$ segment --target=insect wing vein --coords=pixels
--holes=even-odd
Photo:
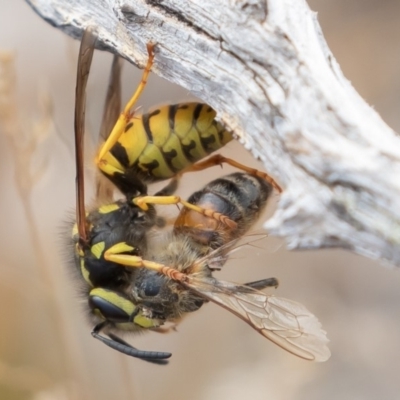
[[[325,361],[330,357],[330,352],[327,346],[328,341],[325,331],[321,329],[321,325],[317,318],[302,305],[293,301],[265,294],[260,291],[252,290],[247,287],[211,278],[204,278],[198,279],[194,278],[189,280],[188,286],[193,290],[241,318],[265,337],[289,352],[308,360]]]

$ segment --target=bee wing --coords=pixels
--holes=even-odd
[[[238,285],[228,282],[216,280],[215,278],[190,278],[185,285],[205,298],[223,307],[243,320],[264,336],[279,346],[293,354],[305,359],[322,362],[330,358],[330,351],[327,346],[328,340],[326,334],[317,318],[302,305],[294,301],[269,295],[242,285]]]
[[[244,236],[226,243],[213,250],[201,259],[199,260],[206,263],[210,269],[221,269],[228,259],[238,259],[242,257],[238,256],[234,257],[234,253],[239,252],[247,247],[253,247],[263,252],[267,247],[267,252],[274,252],[283,244],[275,242],[271,245],[266,246],[263,242],[262,248],[257,246],[257,242],[262,241],[269,236],[264,232],[255,232],[257,231],[248,233]]]
[[[79,235],[80,239],[86,242],[87,236],[85,218],[84,189],[84,132],[86,97],[86,88],[92,60],[96,38],[94,31],[90,27],[84,30],[82,37],[79,53],[77,72],[75,107],[75,118],[74,122],[75,136],[76,181],[76,217]]]
[[[108,88],[104,107],[103,114],[99,136],[99,144],[102,144],[107,139],[113,128],[118,118],[121,111],[121,81],[122,59],[118,56],[114,55],[110,75]],[[113,187],[108,180],[104,179],[98,171],[96,181],[96,196],[100,203],[106,203],[112,201],[113,195]]]

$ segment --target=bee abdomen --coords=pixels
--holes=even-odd
[[[235,173],[213,181],[208,184],[201,190],[189,197],[188,202],[213,211],[223,214],[237,223],[237,227],[232,229],[212,218],[184,208],[179,215],[175,223],[175,232],[189,234],[198,242],[204,244],[209,244],[213,247],[216,247],[242,236],[256,221],[260,213],[264,209],[267,200],[273,189],[271,185],[263,179],[259,177],[244,173]]]

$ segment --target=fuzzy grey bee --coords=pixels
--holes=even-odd
[[[105,253],[105,258],[124,265],[140,269],[132,284],[130,296],[142,314],[161,326],[167,322],[178,323],[185,314],[198,310],[205,302],[211,301],[223,307],[246,322],[265,337],[286,350],[307,360],[324,361],[330,357],[326,335],[316,317],[302,305],[293,301],[265,294],[260,290],[279,284],[274,277],[244,284],[235,284],[218,280],[213,275],[214,271],[219,269],[225,264],[229,252],[240,238],[252,227],[265,207],[267,200],[273,189],[271,184],[259,176],[242,173],[235,173],[213,181],[187,199],[191,203],[224,215],[236,223],[235,228],[229,227],[210,217],[202,215],[193,210],[183,209],[176,220],[172,234],[168,234],[157,244],[153,243],[149,248],[147,254],[148,259],[122,254],[115,248]]]

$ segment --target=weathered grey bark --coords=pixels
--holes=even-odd
[[[285,188],[276,212],[266,225],[271,234],[285,237],[289,247],[306,249],[338,246],[400,265],[400,207],[396,206],[400,193],[400,140],[372,108],[364,102],[345,78],[325,42],[315,15],[303,0],[87,0],[26,0],[39,15],[71,36],[79,38],[84,27],[91,25],[97,26],[100,45],[141,66],[146,62],[146,42],[158,43],[153,72],[186,88],[216,109],[220,118],[254,154],[264,162],[266,168]]]

